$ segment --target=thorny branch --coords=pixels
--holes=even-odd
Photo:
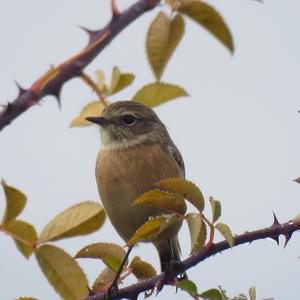
[[[44,97],[47,95],[54,95],[60,104],[60,92],[64,83],[75,77],[81,76],[84,69],[118,34],[130,24],[147,11],[156,7],[161,0],[139,0],[123,12],[119,12],[114,1],[112,1],[112,17],[109,23],[102,29],[95,31],[84,29],[89,34],[89,42],[86,48],[85,48],[74,56],[57,66],[52,68],[35,81],[29,89],[23,89],[18,84],[19,93],[16,99],[4,106],[3,110],[0,113],[0,131],[28,109],[39,102]]]
[[[234,238],[235,243],[233,247],[243,244],[251,243],[251,242],[262,239],[271,238],[276,241],[279,246],[279,235],[285,235],[285,242],[284,247],[286,246],[292,235],[295,231],[300,230],[300,221],[299,219],[281,224],[280,225],[274,213],[274,223],[269,227],[262,229],[237,235]],[[225,241],[213,243],[205,247],[195,254],[180,263],[173,272],[174,277],[180,274],[208,258],[214,255],[230,248],[229,244]],[[111,297],[110,300],[117,299],[136,299],[137,295],[143,292],[151,290],[164,280],[164,273],[159,274],[159,275],[144,281],[119,290],[117,297]],[[97,293],[97,294],[89,296],[82,300],[101,300],[105,299],[105,293]]]

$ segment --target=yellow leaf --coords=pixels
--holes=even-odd
[[[110,104],[106,101],[105,102],[98,100],[97,100],[88,104],[83,108],[78,117],[73,120],[70,125],[70,127],[90,126],[94,124],[86,120],[87,117],[96,117],[100,116],[105,107]]]
[[[116,65],[113,69],[112,74],[111,83],[108,94],[113,94],[118,84],[120,79],[121,73],[118,67]]]
[[[105,85],[105,75],[103,71],[102,70],[98,70],[95,72],[96,76],[98,89],[102,92],[104,91]]]
[[[157,190],[152,190],[145,193],[141,196],[135,200],[134,199],[133,205],[144,204],[154,207],[160,208],[165,210],[169,212],[176,213],[184,215],[186,211],[187,208],[185,202],[183,198],[177,195]]]
[[[167,178],[169,179],[164,179],[154,184],[154,186],[162,190],[175,194],[179,195],[186,199],[192,204],[201,212],[204,210],[204,198],[202,193],[198,187],[193,183],[190,181],[180,178]]]
[[[234,49],[233,39],[230,31],[228,27],[220,14],[213,7],[206,3],[198,0],[182,0],[178,10],[182,13],[186,15],[196,22],[202,26],[207,30],[233,53]]]
[[[207,234],[206,225],[202,220],[202,218],[200,214],[193,213],[189,213],[185,218],[188,224],[190,234],[191,242],[191,254],[193,254],[200,250],[203,246],[204,246]]]
[[[3,218],[2,223],[3,224],[4,224],[9,221],[14,219],[21,213],[25,206],[27,199],[25,195],[19,190],[11,186],[7,185],[5,181],[2,179],[1,183],[3,187],[6,199],[6,207]]]
[[[147,262],[142,260],[139,256],[135,256],[129,266],[130,267],[132,268],[132,272],[137,279],[139,280],[143,280],[151,278],[157,275],[157,274],[154,268],[151,264]]]
[[[234,238],[230,229],[228,225],[225,224],[220,222],[221,223],[216,224],[215,227],[222,235],[226,240],[230,246],[231,248],[234,244]]]
[[[113,281],[115,277],[116,273],[109,268],[107,266],[98,276],[94,283],[92,287],[92,291],[95,292],[105,291],[110,285]]]
[[[136,244],[141,241],[150,241],[154,239],[164,230],[169,226],[175,223],[180,221],[176,215],[161,215],[163,216],[158,216],[150,219],[140,227],[137,230],[127,243],[128,247]]]
[[[220,218],[221,214],[221,205],[220,201],[216,200],[212,197],[209,198],[209,199],[212,209],[212,221],[213,223],[217,221]]]
[[[169,84],[156,82],[156,83],[149,84],[143,87],[138,91],[137,92],[132,99],[136,101],[144,104],[150,107],[153,107],[161,104],[170,100],[172,100],[179,97],[183,97],[188,96],[187,92],[182,88],[176,85]]]
[[[157,79],[159,81],[168,62],[180,41],[184,33],[184,26],[185,26],[183,18],[179,15],[176,15],[172,20],[167,17],[165,13],[160,12],[154,20],[150,26],[147,36],[146,46],[148,58],[151,65],[153,71]]]
[[[100,259],[111,269],[115,272],[117,272],[126,254],[126,251],[120,246],[115,244],[109,243],[96,243],[87,246],[83,248],[76,254],[75,258],[93,258]]]
[[[4,227],[7,231],[11,232],[16,236],[32,244],[33,245],[36,243],[37,239],[37,234],[35,228],[30,224],[24,221],[18,220],[14,220],[7,222],[4,226]],[[20,240],[14,239],[15,242],[17,247],[23,255],[27,258],[31,255],[33,251],[33,247],[30,246],[21,242]]]
[[[49,222],[42,232],[39,238],[39,242],[51,241],[81,235],[85,235],[93,232],[99,229],[103,225],[105,218],[105,213],[101,205],[95,202],[85,201],[71,207],[59,214],[54,219]]]
[[[62,298],[68,300],[77,300],[86,297],[88,294],[88,284],[86,276],[76,261],[68,254],[61,249],[57,247],[50,245],[44,245],[39,247],[35,253],[39,265],[44,274],[49,282],[60,296]]]
[[[15,300],[39,300],[37,298],[29,297],[19,297],[19,298]]]
[[[125,88],[130,85],[133,81],[135,77],[133,74],[129,73],[121,73],[118,67],[115,66],[113,69],[111,83],[110,90],[109,88],[108,94],[111,95],[117,93]]]

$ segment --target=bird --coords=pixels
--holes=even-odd
[[[185,178],[185,167],[181,154],[172,140],[165,126],[153,109],[139,102],[130,100],[114,102],[107,106],[99,117],[86,117],[88,121],[98,124],[101,130],[101,146],[96,161],[95,174],[100,198],[103,204],[106,213],[110,221],[117,232],[126,243],[141,225],[153,217],[166,213],[164,210],[144,205],[132,205],[133,201],[147,191],[154,189],[154,183],[167,178]],[[181,226],[181,221],[171,225],[151,241],[157,250],[160,258],[161,271],[165,272],[170,264],[175,261],[180,262],[180,246],[178,240],[178,232]]]

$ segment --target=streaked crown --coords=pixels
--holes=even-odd
[[[118,149],[125,148],[135,145],[149,143],[147,144],[156,143],[167,144],[171,141],[169,135],[164,125],[160,120],[155,112],[150,108],[140,103],[133,101],[118,101],[106,107],[100,117],[91,117],[86,119],[90,121],[98,124],[101,126],[102,148]]]

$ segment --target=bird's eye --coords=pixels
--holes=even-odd
[[[123,125],[128,126],[132,126],[136,123],[137,119],[132,115],[125,115],[123,116],[122,116],[121,120]]]

